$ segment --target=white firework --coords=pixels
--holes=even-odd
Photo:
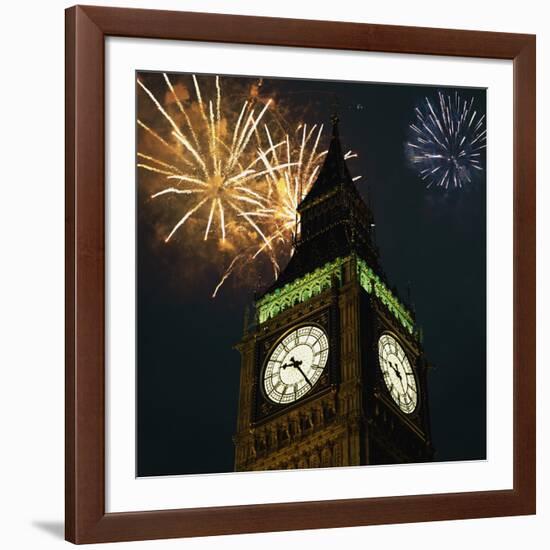
[[[486,146],[485,114],[480,116],[474,105],[474,98],[464,99],[456,91],[453,96],[438,91],[438,100],[434,101],[427,97],[420,107],[415,108],[416,119],[410,126],[411,135],[406,147],[408,159],[428,188],[433,186],[444,189],[460,189],[473,182],[476,176],[484,171],[483,150]]]

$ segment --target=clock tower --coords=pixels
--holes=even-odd
[[[346,166],[335,119],[329,149],[317,179],[299,207],[300,224],[297,233],[295,253],[276,281],[255,300],[255,318],[252,324],[245,323],[243,338],[237,346],[241,354],[241,368],[239,409],[235,442],[235,470],[244,471],[403,463],[429,461],[433,454],[430,438],[427,384],[427,364],[413,314],[389,286],[380,265],[374,234],[374,219],[370,209],[360,196]]]

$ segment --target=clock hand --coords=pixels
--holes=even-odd
[[[401,388],[402,386],[402,391],[405,392],[405,389],[401,373],[400,372],[389,360],[388,363],[392,369],[393,369],[397,376],[400,382]]]
[[[295,368],[301,373],[305,380],[310,386],[312,388],[313,386],[311,382],[304,372],[301,368],[300,365],[301,365],[303,361],[299,360],[295,360],[293,356],[290,359],[290,364],[286,364],[281,365],[281,368],[285,369],[288,367],[293,367]]]
[[[394,366],[391,362],[388,361],[389,364],[392,369],[393,369],[400,381],[402,381],[402,375],[398,368]]]
[[[297,367],[302,364],[302,361],[296,361],[293,356],[290,359],[290,363],[288,364],[286,363],[281,365],[281,368],[285,369],[289,367]]]
[[[285,369],[289,367],[296,367],[296,363],[297,363],[301,364],[301,361],[297,362],[293,357],[290,358],[290,363],[286,363],[281,365],[281,368]]]
[[[306,381],[310,386],[312,389],[313,385],[312,384],[299,365],[297,364],[295,365],[294,365],[299,371],[302,375]],[[301,361],[300,362],[301,364]]]

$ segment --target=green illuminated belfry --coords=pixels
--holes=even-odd
[[[372,269],[379,270],[378,251],[374,242],[374,218],[369,208],[362,199],[348,170],[339,138],[338,121],[334,118],[331,142],[323,165],[313,186],[298,208],[300,219],[295,253],[284,271],[267,292],[272,291],[316,268],[323,266],[338,257],[345,257],[355,252],[367,262]]]
[[[410,334],[414,332],[414,320],[412,315],[390,290],[384,280],[374,236],[374,217],[357,190],[347,167],[338,132],[338,120],[334,117],[331,142],[322,168],[312,188],[299,206],[300,224],[295,252],[287,266],[277,279],[256,302],[259,323],[263,322],[291,306],[321,292],[330,286],[334,278],[342,283],[342,269],[347,261],[355,260],[359,282],[368,293],[374,292],[400,321]]]
[[[427,376],[428,366],[416,328],[414,316],[389,287],[381,267],[374,235],[374,216],[358,191],[348,170],[335,118],[329,150],[316,180],[299,207],[299,223],[294,254],[276,281],[255,299],[256,323],[246,327],[241,341],[237,346],[242,356],[238,421],[235,437],[235,469],[239,471],[420,462],[431,460],[433,453],[430,439]]]

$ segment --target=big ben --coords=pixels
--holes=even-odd
[[[235,471],[244,471],[423,462],[431,460],[433,452],[430,436],[427,378],[428,365],[413,314],[389,285],[382,267],[375,239],[373,214],[359,193],[348,171],[338,131],[338,121],[334,118],[331,142],[323,165],[312,187],[299,206],[299,222],[294,254],[276,281],[256,298],[254,322],[245,324],[243,336],[237,347],[241,355],[239,410],[235,438]]]

